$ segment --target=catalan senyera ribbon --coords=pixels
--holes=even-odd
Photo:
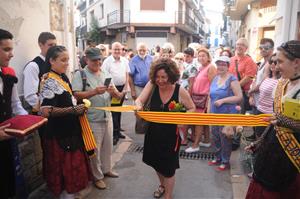
[[[192,125],[204,125],[227,126],[266,126],[270,123],[264,120],[264,119],[271,116],[271,114],[250,115],[236,114],[220,114],[202,113],[180,112],[164,112],[142,111],[138,111],[137,113],[139,116],[147,121],[159,123],[171,124]],[[102,110],[117,112],[132,112],[137,108],[134,106],[116,106],[112,107],[90,107],[95,109]]]

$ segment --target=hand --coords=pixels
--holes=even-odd
[[[254,152],[254,148],[253,144],[249,144],[251,145],[247,145],[244,149],[246,152],[253,153]]]
[[[221,99],[216,101],[215,100],[214,104],[216,107],[220,107],[223,103],[223,100]]]
[[[255,99],[251,96],[249,99],[249,103],[252,107],[253,106],[255,105],[254,100]]]
[[[136,100],[137,99],[136,92],[132,90],[131,91],[131,95],[133,100]]]
[[[278,124],[277,123],[277,119],[275,114],[274,113],[271,117],[267,117],[263,119],[264,121],[269,122],[274,125]]]
[[[93,90],[97,93],[95,94],[101,94],[105,93],[105,92],[107,89],[108,88],[104,86],[100,86],[98,87],[97,87]]]
[[[0,127],[0,140],[3,140],[12,137],[8,135],[5,133],[5,128],[9,127],[11,124],[7,124],[5,125]]]

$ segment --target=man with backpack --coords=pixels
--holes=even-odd
[[[75,73],[72,82],[74,94],[77,100],[90,99],[92,107],[103,107],[110,106],[110,100],[112,96],[119,99],[123,96],[112,83],[110,73],[102,69],[102,57],[99,48],[88,48],[85,52],[85,59],[87,66],[83,69]],[[105,189],[106,185],[103,180],[104,176],[111,177],[118,177],[118,174],[112,171],[112,165],[111,160],[113,144],[112,134],[113,134],[112,118],[111,113],[107,111],[90,108],[87,113],[87,116],[97,144],[96,155],[90,158],[91,169],[93,174],[95,186],[99,189]]]
[[[24,95],[25,103],[24,107],[30,112],[34,114],[38,111],[37,108],[38,102],[39,104],[38,98],[39,86],[41,78],[44,74],[50,71],[50,66],[46,66],[45,59],[46,55],[49,48],[56,45],[56,39],[55,35],[49,32],[41,32],[38,38],[38,43],[41,51],[39,55],[33,59],[33,60],[26,64],[23,72],[24,78]]]

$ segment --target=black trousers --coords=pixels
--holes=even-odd
[[[120,133],[121,123],[121,112],[112,112],[113,126],[113,137],[118,137]],[[123,102],[124,102],[125,96],[123,96],[119,104],[113,104],[110,106],[122,106]],[[119,92],[123,92],[122,91],[125,85],[120,85],[122,86],[116,86],[116,87]]]

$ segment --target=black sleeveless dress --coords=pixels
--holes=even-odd
[[[154,168],[157,172],[166,177],[171,177],[175,175],[175,170],[179,168],[179,152],[181,140],[179,134],[177,130],[177,125],[173,124],[150,123],[148,130],[145,135],[144,146],[143,158],[143,162],[150,166]],[[179,102],[178,98],[180,85],[176,84],[173,95],[169,101],[165,104],[163,104],[159,94],[159,89],[160,88],[156,87],[152,96],[150,106],[150,111],[168,112],[168,106],[171,101]]]

